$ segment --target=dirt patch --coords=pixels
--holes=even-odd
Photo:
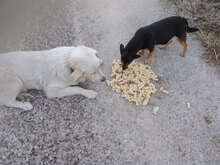
[[[205,116],[204,119],[205,120],[207,124],[211,124],[212,122],[210,118],[211,117]]]

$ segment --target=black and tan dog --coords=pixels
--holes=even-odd
[[[163,49],[171,43],[173,37],[176,37],[177,41],[183,46],[183,53],[180,55],[185,57],[187,49],[186,36],[186,32],[195,32],[199,30],[198,28],[192,28],[188,26],[188,23],[186,19],[178,16],[172,16],[174,17],[170,17],[163,19],[148,26],[138,29],[134,36],[125,47],[121,44],[120,47],[121,57],[121,61],[123,64],[123,69],[126,69],[131,62],[135,59],[140,57],[141,56],[136,53],[143,54],[144,54],[144,50],[147,49],[149,50],[149,54],[148,57],[145,61],[145,63],[149,63],[155,50],[155,45],[161,44],[160,48]]]

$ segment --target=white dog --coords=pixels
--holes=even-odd
[[[59,47],[54,49],[42,51],[22,51],[0,54],[0,105],[4,105],[8,107],[14,107],[26,110],[30,110],[34,107],[28,102],[17,101],[16,98],[21,91],[25,91],[28,89],[34,89],[45,90],[47,97],[51,98],[67,96],[79,94],[84,96],[88,98],[95,98],[97,94],[94,90],[88,90],[72,85],[76,85],[80,82],[83,82],[88,79],[93,82],[105,81],[105,77],[100,69],[100,65],[102,64],[102,60],[100,59],[97,51],[91,48],[84,46],[80,46],[76,47]]]

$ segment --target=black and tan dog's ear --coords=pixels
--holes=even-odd
[[[123,54],[124,50],[125,52],[124,45],[123,44],[120,44],[120,53]]]
[[[134,59],[141,57],[140,55],[136,54],[135,53]]]

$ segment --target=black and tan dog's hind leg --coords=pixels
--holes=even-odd
[[[180,56],[184,57],[186,55],[187,49],[187,45],[185,37],[183,40],[182,40],[177,37],[176,36],[176,40],[183,46],[183,54],[182,52]]]
[[[155,46],[153,46],[153,48],[148,51],[150,51],[146,60],[145,59],[145,64],[148,64],[150,62],[153,55],[155,51]]]
[[[165,49],[171,42],[172,44],[172,40],[169,41],[169,42],[163,45],[160,45],[159,48],[161,49]]]

